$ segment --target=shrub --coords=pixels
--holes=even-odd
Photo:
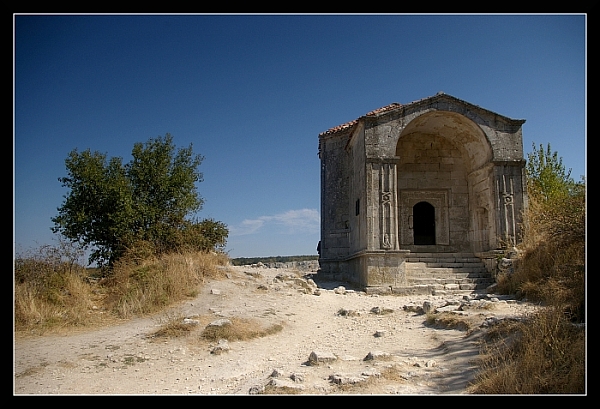
[[[154,256],[146,259],[140,259],[134,252],[124,256],[115,263],[111,276],[106,279],[104,285],[108,288],[109,296],[108,304],[110,309],[114,311],[119,317],[126,318],[133,315],[153,313],[173,303],[183,299],[196,296],[198,287],[206,278],[219,276],[222,272],[217,268],[227,263],[227,257],[222,253],[211,252],[179,253],[164,254],[159,257]]]
[[[74,260],[64,256],[65,252],[61,250],[60,246],[43,246],[25,255],[16,255],[14,262],[14,313],[15,329],[21,331],[36,329],[43,331],[59,327],[70,326],[82,326],[91,324],[93,320],[88,314],[92,305],[92,297],[90,285],[84,281],[86,270]]]

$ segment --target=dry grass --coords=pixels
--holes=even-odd
[[[234,317],[229,319],[231,323],[220,326],[208,326],[201,332],[201,337],[207,340],[215,342],[221,339],[225,339],[229,341],[243,341],[275,334],[281,331],[284,327],[280,324],[275,324],[263,329],[258,321],[251,319]]]
[[[153,313],[161,310],[167,306],[187,298],[194,297],[198,294],[198,287],[208,278],[217,278],[225,273],[217,267],[224,265],[227,259],[221,255],[212,253],[175,253],[133,262],[126,257],[115,264],[113,273],[104,284],[109,290],[108,304],[109,308],[122,318]]]
[[[163,318],[159,319],[160,328],[148,336],[151,338],[178,338],[187,336],[197,327],[195,325],[184,322],[184,316],[180,314],[166,314]]]
[[[448,312],[443,312],[441,313],[427,313],[426,321],[428,325],[441,329],[454,329],[462,331],[472,331],[474,323],[468,318],[454,313]]]
[[[471,394],[585,394],[585,329],[565,320],[562,312],[554,308],[547,308],[533,316],[526,322],[518,322],[510,323],[496,329],[485,344],[483,351],[486,357],[481,371],[470,389]]]
[[[522,254],[517,260],[514,273],[498,277],[498,291],[509,294],[513,293],[545,306],[525,322],[505,324],[489,331],[482,348],[485,359],[482,369],[470,389],[471,393],[484,394],[582,394],[586,392],[586,333],[585,328],[586,292],[585,193],[581,191],[576,195],[562,198],[555,202],[543,202],[534,196],[530,197],[530,205],[524,218],[527,222],[524,239],[520,249]]]
[[[21,260],[15,275],[14,294],[14,318],[15,330],[25,332],[35,331],[41,333],[66,327],[79,327],[97,324],[97,317],[90,314],[94,295],[89,284],[84,281],[85,271],[82,267],[74,267],[67,264],[46,262],[42,260]]]
[[[109,276],[99,281],[91,279],[94,272],[74,263],[63,262],[55,253],[43,249],[40,253],[16,258],[14,265],[14,315],[15,331],[19,335],[102,325],[118,319],[154,313],[183,299],[196,296],[205,279],[224,277],[226,273],[222,267],[228,263],[228,256],[222,253],[179,253],[147,258],[125,257],[117,263]]]

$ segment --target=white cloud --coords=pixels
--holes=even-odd
[[[285,212],[274,215],[265,216],[261,216],[255,219],[245,219],[237,226],[230,226],[230,236],[236,236],[253,234],[258,232],[262,229],[267,227],[277,229],[279,233],[286,233],[290,234],[303,233],[315,233],[319,231],[320,223],[320,217],[317,209],[301,209],[297,210],[289,210]]]

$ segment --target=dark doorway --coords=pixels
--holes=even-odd
[[[435,210],[434,206],[427,202],[419,202],[413,206],[413,222],[414,244],[417,245],[435,245]]]

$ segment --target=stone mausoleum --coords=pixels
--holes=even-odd
[[[478,260],[489,272],[500,250],[514,245],[519,241],[522,213],[526,204],[525,177],[522,136],[523,119],[511,119],[441,92],[433,96],[406,104],[393,103],[370,112],[352,121],[327,130],[319,135],[319,155],[321,163],[321,208],[320,275],[353,283],[363,287],[402,287],[410,284],[408,263],[417,256],[455,262]]]

